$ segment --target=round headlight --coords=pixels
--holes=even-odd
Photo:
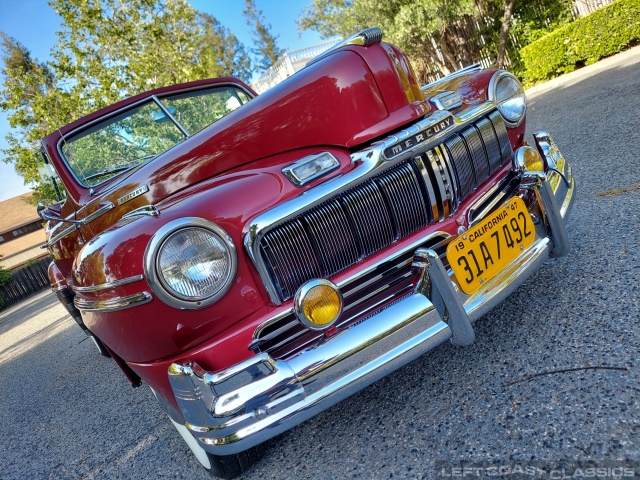
[[[491,78],[490,93],[490,98],[496,105],[508,126],[513,127],[518,126],[524,118],[526,110],[526,98],[524,90],[522,86],[515,76],[505,71],[499,71]]]
[[[235,248],[229,236],[218,226],[206,220],[198,218],[182,218],[168,223],[153,236],[145,255],[145,267],[151,288],[165,303],[180,309],[194,309],[203,307],[216,301],[228,290],[235,276],[237,265],[237,258]]]

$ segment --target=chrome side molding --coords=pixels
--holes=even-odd
[[[144,304],[149,302],[154,299],[149,292],[142,292],[127,296],[113,298],[105,300],[87,300],[76,296],[74,299],[74,304],[79,310],[89,312],[109,312],[122,310]]]
[[[97,285],[89,286],[72,287],[75,292],[95,292],[112,288],[132,283],[143,280],[144,276],[141,274],[134,276]]]
[[[155,205],[147,205],[140,207],[129,212],[123,215],[120,221],[129,219],[141,216],[149,216],[158,217],[160,214],[160,212]]]
[[[59,222],[64,223],[69,223],[75,226],[83,226],[87,224],[111,210],[116,206],[111,201],[106,201],[95,211],[81,220],[74,220],[66,218],[55,217],[47,214],[45,210],[41,210],[39,213],[42,219],[46,220]]]

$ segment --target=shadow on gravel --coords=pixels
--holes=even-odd
[[[58,301],[54,294],[49,291],[45,291],[37,294],[18,303],[0,312],[0,336],[23,322],[27,321],[55,305],[58,305]]]
[[[75,324],[68,315],[63,315],[51,323],[44,327],[13,343],[7,348],[0,350],[0,365],[6,361],[15,361],[19,359],[15,358],[33,348],[37,347],[46,340],[51,340],[51,338],[62,331],[71,327]]]

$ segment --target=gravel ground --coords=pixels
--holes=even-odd
[[[639,353],[640,207],[640,186],[640,51],[639,47],[530,90],[529,132],[548,129],[573,166],[579,189],[570,232],[573,249],[568,257],[550,261],[504,303],[475,324],[477,343],[462,349],[446,344],[273,441],[265,458],[243,478],[381,478],[400,477],[433,478],[467,462],[500,462],[504,465],[557,465],[568,460],[620,461],[619,465],[640,465]],[[206,478],[206,473],[194,461],[147,388],[132,389],[112,361],[101,357],[52,295],[46,292],[0,314],[0,479],[87,479]],[[599,367],[560,373],[551,372],[584,367]]]

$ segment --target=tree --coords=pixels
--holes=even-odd
[[[62,20],[57,42],[52,50],[54,59],[46,64],[33,59],[25,47],[4,33],[0,34],[4,80],[0,94],[0,109],[6,112],[14,130],[5,135],[9,146],[4,152],[5,162],[14,164],[27,183],[35,183],[33,202],[54,197],[51,187],[39,184],[37,147],[40,139],[57,128],[85,114],[124,98],[154,88],[203,78],[234,75],[247,80],[251,74],[249,58],[241,42],[213,17],[199,12],[182,0],[52,0],[50,4]]]
[[[504,68],[508,57],[511,62],[510,68],[517,70],[519,66],[519,50],[544,34],[572,20],[571,0],[538,0],[534,3],[511,0],[478,0],[478,5],[484,24],[478,33],[484,40],[485,45],[484,49],[487,54],[496,60],[496,66]]]
[[[519,49],[545,33],[571,20],[571,0],[537,0],[533,2],[510,0],[391,0],[384,2],[377,0],[313,0],[298,20],[299,28],[316,30],[325,38],[337,35],[344,37],[369,26],[380,26],[384,33],[384,39],[397,45],[407,53],[420,80],[425,81],[434,64],[442,75],[486,57],[496,59],[496,64],[501,67],[510,59],[512,68],[518,68],[519,58]],[[463,21],[481,26],[474,38],[468,38],[456,25]]]
[[[37,147],[39,140],[63,122],[66,113],[59,107],[61,103],[55,100],[57,82],[54,72],[49,66],[32,58],[29,52],[22,44],[0,31],[0,47],[3,63],[2,73],[4,80],[0,94],[0,109],[11,113],[8,117],[10,126],[14,129],[6,134],[8,146],[3,152],[7,163],[13,163],[17,172],[24,178],[25,184],[33,183],[35,187],[34,191],[35,203],[40,199],[55,197],[51,184],[40,185],[39,181]]]
[[[516,1],[517,0],[503,0],[504,13],[501,27],[498,48],[498,53],[496,63],[498,68],[503,68],[504,64],[506,44],[510,26],[511,18]]]
[[[447,30],[451,24],[467,15],[477,14],[474,0],[390,0],[386,2],[380,2],[376,0],[314,0],[304,11],[298,21],[299,28],[316,30],[325,38],[337,35],[345,37],[362,29],[373,26],[381,26],[386,40],[397,45],[409,55],[419,77],[424,77],[429,62],[434,62],[440,71],[445,74],[460,67],[459,55],[447,39],[451,36]]]
[[[255,6],[255,0],[245,0],[246,7],[243,13],[246,19],[247,25],[253,28],[253,38],[257,46],[252,52],[258,57],[258,66],[262,71],[266,70],[274,64],[285,51],[277,47],[277,36],[274,37],[271,33],[271,25],[266,23],[260,10]]]
[[[12,279],[12,272],[9,270],[3,269],[5,268],[0,265],[0,286],[3,286],[9,283]],[[2,257],[4,256],[0,255],[0,259],[4,258]]]

